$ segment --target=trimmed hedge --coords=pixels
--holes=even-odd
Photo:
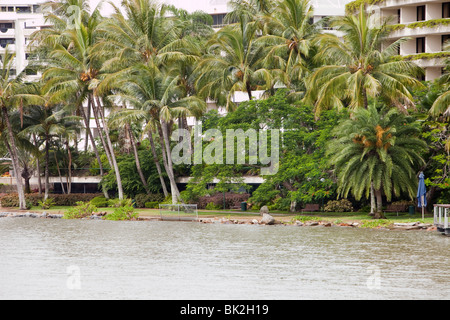
[[[158,194],[140,194],[136,195],[135,200],[135,204],[137,208],[146,208],[146,203],[152,202],[156,202],[159,203],[164,201],[164,195],[162,194],[156,193]]]
[[[74,193],[70,194],[50,194],[48,197],[54,199],[54,206],[73,206],[77,205],[77,202],[88,202],[97,197],[103,196],[103,194],[95,193],[89,193],[83,194]],[[17,194],[8,194],[0,196],[0,203],[1,207],[19,207],[19,200]],[[30,203],[33,206],[39,206],[39,201],[43,201],[44,195],[40,195],[37,193],[25,194],[26,201]]]
[[[217,193],[210,196],[205,196],[199,197],[197,204],[197,209],[205,209],[209,205],[211,207],[223,208],[224,204],[224,197],[223,193]],[[227,192],[225,195],[225,208],[230,209],[231,207],[240,206],[241,202],[247,202],[250,196],[249,194],[242,194]]]

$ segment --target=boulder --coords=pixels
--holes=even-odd
[[[264,213],[263,215],[262,213],[262,218],[260,222],[261,224],[272,225],[275,223],[275,219],[270,215],[266,213]]]
[[[269,210],[267,206],[264,206],[260,208],[260,215],[263,216],[264,214],[268,214],[269,212]]]

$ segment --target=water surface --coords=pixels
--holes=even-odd
[[[450,299],[450,239],[434,232],[372,230],[336,227],[302,227],[208,224],[186,222],[128,222],[19,218],[1,218],[0,223],[0,299],[248,299]]]

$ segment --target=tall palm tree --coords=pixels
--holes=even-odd
[[[323,66],[318,68],[311,76],[308,82],[308,93],[305,101],[315,104],[315,110],[317,117],[322,109],[333,107],[343,107],[348,102],[350,109],[367,108],[369,98],[380,97],[388,104],[397,106],[400,111],[405,112],[407,108],[414,107],[414,103],[410,88],[423,87],[417,77],[422,71],[415,63],[408,61],[395,61],[391,58],[396,55],[400,44],[409,39],[403,38],[398,40],[383,49],[383,42],[388,32],[386,19],[380,26],[374,24],[370,14],[366,13],[362,5],[359,13],[355,15],[348,15],[335,21],[333,25],[344,34],[342,42],[336,35],[328,34],[319,35],[319,47],[317,58],[324,62]]]
[[[445,61],[446,66],[445,68],[446,72],[437,80],[439,84],[441,84],[444,91],[436,100],[431,107],[430,112],[433,116],[443,115],[449,117],[450,117],[450,59],[448,56]],[[450,42],[447,42],[444,48],[445,51],[450,51]]]
[[[119,170],[116,158],[109,134],[109,129],[107,125],[104,108],[104,105],[101,100],[96,89],[99,83],[100,71],[103,62],[100,56],[93,54],[93,49],[97,40],[96,31],[101,19],[98,6],[88,17],[86,21],[82,20],[73,28],[67,29],[62,32],[62,36],[70,43],[66,46],[56,43],[50,53],[50,57],[49,61],[50,65],[43,75],[43,78],[46,83],[44,89],[49,95],[49,103],[57,103],[67,101],[71,101],[79,111],[84,120],[85,126],[102,172],[102,167],[100,157],[92,133],[89,129],[89,113],[92,108],[94,116],[98,128],[102,128],[99,132],[104,149],[111,167],[113,168],[116,176],[119,199],[123,199],[123,189]],[[88,115],[84,111],[84,104],[87,103]]]
[[[233,100],[234,93],[239,91],[246,92],[251,101],[253,97],[252,92],[256,90],[263,90],[267,88],[267,84],[271,84],[271,75],[270,71],[263,67],[262,62],[264,55],[263,46],[256,42],[258,35],[258,26],[257,22],[249,20],[245,15],[241,15],[239,22],[225,27],[217,32],[208,44],[208,54],[198,63],[196,71],[198,75],[196,83],[200,96],[212,99],[216,101],[218,105],[225,105],[227,110],[233,110],[235,107]]]
[[[116,82],[116,86],[121,88],[118,96],[128,102],[134,109],[124,109],[122,112],[123,117],[137,121],[144,119],[146,120],[153,154],[155,154],[153,135],[155,130],[160,142],[164,167],[169,179],[171,186],[172,202],[176,203],[181,199],[179,193],[174,174],[170,144],[171,129],[173,124],[173,120],[182,116],[189,116],[200,117],[206,109],[206,105],[205,101],[195,96],[185,96],[185,88],[181,84],[179,75],[175,76],[166,72],[162,72],[151,64],[135,65],[135,74],[131,77],[124,79],[120,82]],[[164,185],[162,175],[160,171],[160,178],[163,186]],[[115,95],[110,98],[116,98]]]
[[[266,22],[266,26],[264,30],[266,34],[258,39],[266,47],[267,53],[266,57],[264,61],[267,68],[276,72],[276,80],[281,82],[292,90],[297,91],[300,87],[304,87],[303,80],[311,71],[312,67],[312,58],[315,52],[315,38],[318,34],[318,28],[313,22],[314,13],[313,8],[309,0],[284,0],[276,2],[271,13],[265,17]]]
[[[382,211],[382,194],[386,196],[387,200],[391,201],[392,195],[399,196],[403,191],[413,200],[417,189],[416,169],[425,161],[421,158],[421,154],[427,147],[426,143],[419,138],[420,128],[411,117],[407,117],[396,109],[392,109],[385,113],[377,110],[379,103],[373,103],[366,109],[358,109],[354,114],[354,119],[348,119],[341,123],[334,131],[336,138],[329,143],[327,152],[330,156],[330,162],[334,165],[337,172],[338,192],[340,196],[347,197],[350,191],[358,201],[364,194],[367,198],[371,192],[375,192],[376,200],[375,218],[384,218]]]
[[[3,54],[0,54],[0,108],[2,116],[2,121],[4,124],[7,132],[6,145],[11,157],[13,168],[15,173],[17,190],[19,198],[19,208],[25,210],[26,206],[25,196],[22,182],[20,165],[17,150],[13,129],[10,120],[10,114],[13,110],[18,109],[22,112],[24,105],[33,104],[39,104],[44,102],[41,97],[27,92],[27,87],[22,81],[22,75],[13,76],[11,72],[13,68],[14,53],[9,52],[8,48],[6,48]]]

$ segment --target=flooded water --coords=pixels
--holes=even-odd
[[[0,299],[204,299],[408,299],[450,299],[450,239],[434,232],[368,230],[336,227],[300,227],[208,224],[182,222],[128,222],[19,218],[1,218],[0,223]]]

